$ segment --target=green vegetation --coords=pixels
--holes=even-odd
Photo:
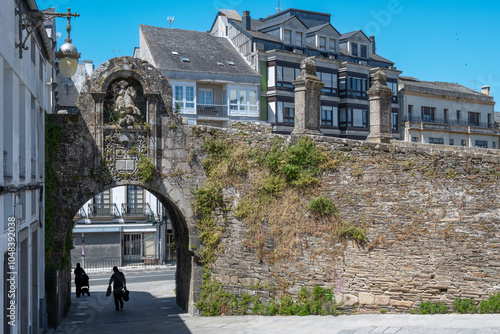
[[[485,313],[500,313],[500,293],[496,294],[498,295],[490,295],[488,300],[484,300],[480,301],[478,308],[478,312],[482,314]]]
[[[432,302],[430,301],[424,302],[420,298],[420,303],[416,309],[410,311],[411,313],[418,314],[446,314],[450,313],[448,307],[441,302]]]
[[[321,217],[328,216],[337,215],[338,213],[334,203],[330,199],[322,197],[317,197],[317,198],[310,200],[309,203],[308,207],[309,211],[316,215]]]
[[[472,298],[468,299],[463,299],[459,297],[458,297],[454,300],[453,307],[454,311],[458,313],[468,313],[472,314],[476,312],[477,306],[476,308],[475,302]]]
[[[367,240],[366,236],[366,232],[365,229],[360,228],[349,224],[349,223],[344,222],[342,227],[338,230],[337,234],[340,238],[344,240],[348,239],[353,240],[359,243],[363,243]]]
[[[154,176],[156,172],[156,168],[152,161],[145,155],[141,154],[140,158],[137,164],[138,175],[140,180],[143,182],[147,182],[151,180]]]

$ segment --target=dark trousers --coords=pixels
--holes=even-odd
[[[116,309],[119,309],[119,304],[122,309],[123,307],[124,302],[122,296],[123,298],[123,292],[120,291],[119,293],[113,293],[114,299],[114,301]]]
[[[79,297],[80,297],[81,293],[81,288],[83,284],[83,279],[81,278],[75,278],[76,292],[76,296]]]

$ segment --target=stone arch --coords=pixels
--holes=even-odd
[[[189,245],[199,245],[192,206],[193,190],[203,182],[206,176],[199,161],[191,161],[189,147],[196,149],[201,148],[201,139],[194,135],[189,127],[182,127],[180,117],[172,112],[172,91],[167,79],[155,68],[147,62],[129,57],[121,57],[112,59],[101,65],[84,85],[77,103],[79,114],[47,116],[48,139],[47,150],[53,152],[53,161],[49,161],[48,178],[52,180],[46,194],[50,208],[46,220],[48,224],[53,224],[53,232],[50,237],[55,245],[50,268],[69,271],[69,266],[62,261],[69,251],[63,247],[72,230],[72,219],[82,205],[90,198],[107,189],[122,185],[136,185],[147,189],[160,199],[177,225],[178,235],[185,239],[176,241],[178,258],[177,275],[177,301],[182,306],[193,312],[201,281],[201,267]],[[103,102],[109,87],[118,80],[126,80],[140,84],[145,104],[146,119],[141,123],[105,124],[103,117]],[[69,288],[54,290],[65,291],[63,296],[48,296],[48,310],[56,310],[51,322],[56,325],[62,320],[63,306],[50,304],[69,299]],[[178,178],[178,170],[183,174],[189,174],[190,178]],[[136,147],[131,146],[131,142],[142,142]],[[71,275],[63,284],[70,284]],[[132,103],[131,111],[136,106]]]

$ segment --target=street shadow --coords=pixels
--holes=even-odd
[[[145,291],[130,291],[130,300],[124,303],[123,310],[116,311],[113,296],[106,297],[104,291],[90,291],[90,296],[83,296],[79,298],[72,294],[72,304],[65,318],[55,332],[60,333],[98,333],[102,334],[153,333],[162,333],[166,332],[184,334],[191,333],[184,323],[183,318],[190,317],[183,309],[176,305],[175,296],[161,297],[156,297]]]

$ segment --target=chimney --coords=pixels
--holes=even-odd
[[[370,53],[372,54],[376,54],[376,49],[375,38],[372,34],[369,38],[370,40]]]
[[[243,11],[242,22],[242,28],[244,28],[246,30],[251,30],[251,21],[250,12],[248,11]]]
[[[489,86],[485,85],[487,86],[482,86],[481,89],[482,93],[486,95],[490,96],[490,86]]]

